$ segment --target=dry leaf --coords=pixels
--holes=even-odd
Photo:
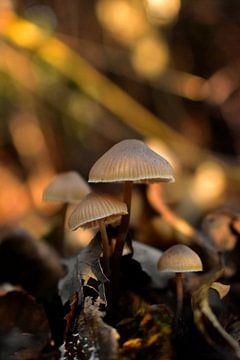
[[[219,210],[208,214],[204,219],[202,225],[203,232],[207,235],[214,244],[216,248],[222,251],[230,251],[234,249],[237,243],[238,238],[240,233],[239,232],[239,214],[235,214],[229,211],[225,210]]]
[[[213,346],[222,352],[228,354],[228,358],[234,357],[240,359],[240,348],[238,344],[230,334],[226,332],[218,320],[216,316],[213,312],[209,304],[208,296],[209,290],[212,286],[219,294],[221,298],[225,295],[229,289],[224,285],[220,283],[216,283],[215,280],[222,274],[222,270],[218,271],[210,274],[208,282],[204,284],[197,290],[193,293],[192,298],[192,305],[194,316],[194,320],[197,327],[204,336],[207,341]]]
[[[68,273],[65,278],[60,281],[59,288],[59,293],[63,303],[70,301],[70,311],[65,317],[67,324],[64,343],[61,348],[62,354],[62,359],[81,359],[86,360],[90,359],[109,360],[116,358],[118,343],[117,344],[118,335],[115,329],[104,323],[102,319],[103,313],[99,310],[106,305],[106,301],[104,287],[104,283],[108,280],[103,273],[100,262],[100,256],[102,251],[100,243],[99,234],[97,234],[85,249],[83,249],[77,257],[67,262],[68,269]]]
[[[17,291],[11,291],[0,297],[0,359],[8,360],[6,359],[25,360],[36,359],[50,340],[50,331],[46,315],[42,306],[35,301],[33,297],[19,290]]]
[[[172,330],[172,325],[173,315],[167,306],[163,304],[155,305],[149,305],[145,303],[139,298],[133,294],[131,296],[136,303],[142,304],[138,308],[139,310],[134,312],[132,317],[128,319],[128,324],[126,320],[119,323],[123,333],[121,338],[126,338],[119,351],[119,359],[156,359],[160,360],[172,358],[172,346],[171,342]],[[136,307],[134,306],[132,310]]]
[[[151,283],[153,287],[160,288],[165,288],[167,285],[170,278],[172,277],[171,274],[165,273],[160,273],[157,268],[157,263],[159,259],[162,254],[162,251],[151,246],[135,241],[132,242],[133,248],[133,259],[134,259],[140,263],[141,265],[142,270],[146,272],[151,278]]]
[[[81,252],[75,257],[69,260],[65,261],[65,264],[68,268],[68,273],[64,278],[60,280],[59,285],[59,294],[62,300],[63,304],[72,299],[74,293],[78,293],[79,303],[83,302],[85,290],[88,293],[91,289],[93,294],[95,293],[97,299],[99,297],[101,303],[106,305],[106,301],[104,287],[104,283],[108,280],[104,274],[100,262],[100,257],[102,250],[99,237],[99,232],[88,245],[88,246],[81,250]]]
[[[65,342],[62,348],[63,354],[63,359],[74,360],[74,359],[83,360],[93,359],[97,360],[112,360],[117,358],[118,340],[119,336],[116,330],[103,322],[102,317],[103,314],[99,311],[99,302],[93,302],[91,298],[87,297],[82,308],[75,321],[75,324],[66,336]]]
[[[0,242],[0,282],[8,282],[12,284],[20,285],[31,294],[37,297],[47,297],[55,291],[59,279],[64,275],[64,271],[60,262],[60,258],[54,250],[43,241],[32,238],[25,230],[18,228],[12,228],[1,231]]]
[[[214,282],[211,284],[211,288],[217,291],[219,295],[220,299],[223,299],[228,293],[230,289],[230,285],[226,285],[219,282]]]

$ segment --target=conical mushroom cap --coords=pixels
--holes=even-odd
[[[71,230],[75,230],[80,227],[88,228],[91,227],[98,226],[98,221],[103,219],[106,224],[111,223],[115,221],[122,215],[127,215],[127,207],[125,203],[108,194],[96,193],[92,192],[83,198],[70,216],[68,224]]]
[[[192,249],[187,246],[183,245],[174,245],[165,251],[158,261],[158,270],[165,272],[195,272],[203,270],[202,262],[200,258],[197,253],[195,253]]]
[[[49,184],[45,189],[43,193],[43,200],[48,201],[54,201],[66,203],[76,203],[88,193],[92,190],[87,183],[78,173],[73,171],[62,173],[57,175],[53,181],[49,183]]]
[[[90,170],[89,178],[89,182],[116,182],[131,181],[140,183],[163,182],[170,182],[174,181],[173,171],[169,162],[153,151],[145,144],[141,141],[132,139],[133,140],[124,140],[110,148],[103,156],[99,158]]]

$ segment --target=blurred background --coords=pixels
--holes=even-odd
[[[95,0],[91,1],[75,0],[66,1],[58,0],[0,0],[0,222],[1,226],[20,224],[39,238],[49,231],[52,217],[60,208],[42,202],[42,191],[56,173],[76,169],[86,180],[92,164],[113,144],[127,138],[141,138],[170,161],[175,171],[176,183],[162,186],[164,200],[176,214],[195,227],[199,226],[203,216],[212,210],[223,207],[239,212],[240,182],[239,155],[240,151],[240,5],[238,0]],[[148,218],[154,231],[159,228],[160,217],[146,205],[145,187],[137,187],[134,195],[132,225],[138,229],[143,218]],[[143,229],[137,232],[137,238],[155,243]],[[101,188],[118,194],[121,190],[114,185]]]

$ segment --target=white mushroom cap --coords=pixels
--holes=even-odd
[[[174,181],[173,171],[171,165],[162,157],[153,151],[145,144],[141,141],[132,139],[122,141],[110,148],[103,156],[99,158],[90,170],[89,178],[89,182],[116,182],[131,181],[139,183],[164,182],[170,182]]]
[[[175,272],[173,273],[182,272],[197,272],[203,270],[202,262],[200,258],[197,253],[192,250],[192,249],[185,245],[174,245],[165,251],[160,258],[158,262],[158,270],[164,272]]]
[[[56,176],[49,184],[44,190],[43,195],[43,200],[48,201],[55,201],[65,203],[76,203],[88,193],[92,190],[84,179],[77,172],[73,171],[68,171],[70,172],[61,173]]]
[[[88,228],[91,227],[98,226],[98,221],[103,219],[106,224],[114,222],[119,219],[121,215],[126,215],[128,211],[125,203],[112,196],[113,195],[92,192],[83,198],[70,216],[69,219],[69,227],[71,230],[75,230],[80,227]]]

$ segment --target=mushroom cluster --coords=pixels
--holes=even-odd
[[[48,186],[45,190],[43,196],[44,200],[49,201],[56,201],[64,203],[66,208],[68,203],[78,203],[69,217],[68,222],[68,227],[73,231],[82,228],[97,228],[100,233],[102,252],[102,262],[103,270],[107,278],[117,280],[120,262],[127,235],[130,220],[131,208],[131,203],[133,184],[138,183],[148,184],[174,181],[173,171],[171,165],[161,156],[153,151],[145,144],[141,141],[132,139],[122,141],[111,148],[97,160],[90,170],[89,177],[89,183],[99,183],[106,182],[123,183],[123,195],[121,200],[109,194],[92,191],[89,186],[80,175],[74,172],[63,173],[57,176]],[[176,273],[176,295],[177,299],[176,314],[176,325],[181,315],[183,303],[183,273],[197,271],[202,271],[202,262],[198,255],[191,249],[184,245],[175,245],[165,251],[159,260],[157,266],[159,271]],[[117,223],[119,224],[117,231],[115,244],[110,237],[109,239],[107,224]],[[118,291],[115,284],[114,290]],[[58,249],[63,251],[63,242],[62,248]]]
[[[133,183],[144,183],[146,184],[156,182],[174,182],[173,170],[168,161],[158,154],[153,151],[145,144],[141,141],[132,139],[133,140],[124,140],[110,148],[103,156],[98,159],[91,169],[89,175],[89,183],[98,183],[103,182],[107,183],[111,182],[124,183],[123,194],[123,200],[127,205],[128,213],[122,217],[119,230],[116,247],[114,253],[115,260],[117,260],[121,257],[126,237],[130,219],[131,207],[132,189]]]
[[[123,183],[123,200],[116,199],[111,195],[92,192],[89,187],[75,172],[65,173],[60,175],[45,189],[43,199],[50,201],[60,201],[66,203],[80,201],[69,218],[68,224],[71,230],[76,230],[81,227],[98,227],[100,231],[102,242],[104,271],[108,277],[111,273],[109,257],[113,257],[113,263],[116,270],[120,261],[126,239],[129,225],[131,209],[132,188],[134,183],[141,183],[146,184],[158,182],[174,182],[174,177],[172,168],[168,161],[158,154],[150,149],[145,143],[139,140],[131,139],[124,140],[116,144],[100,157],[92,167],[89,174],[89,183],[111,182],[118,183]],[[115,247],[111,245],[107,234],[106,225],[120,218],[120,222]]]

